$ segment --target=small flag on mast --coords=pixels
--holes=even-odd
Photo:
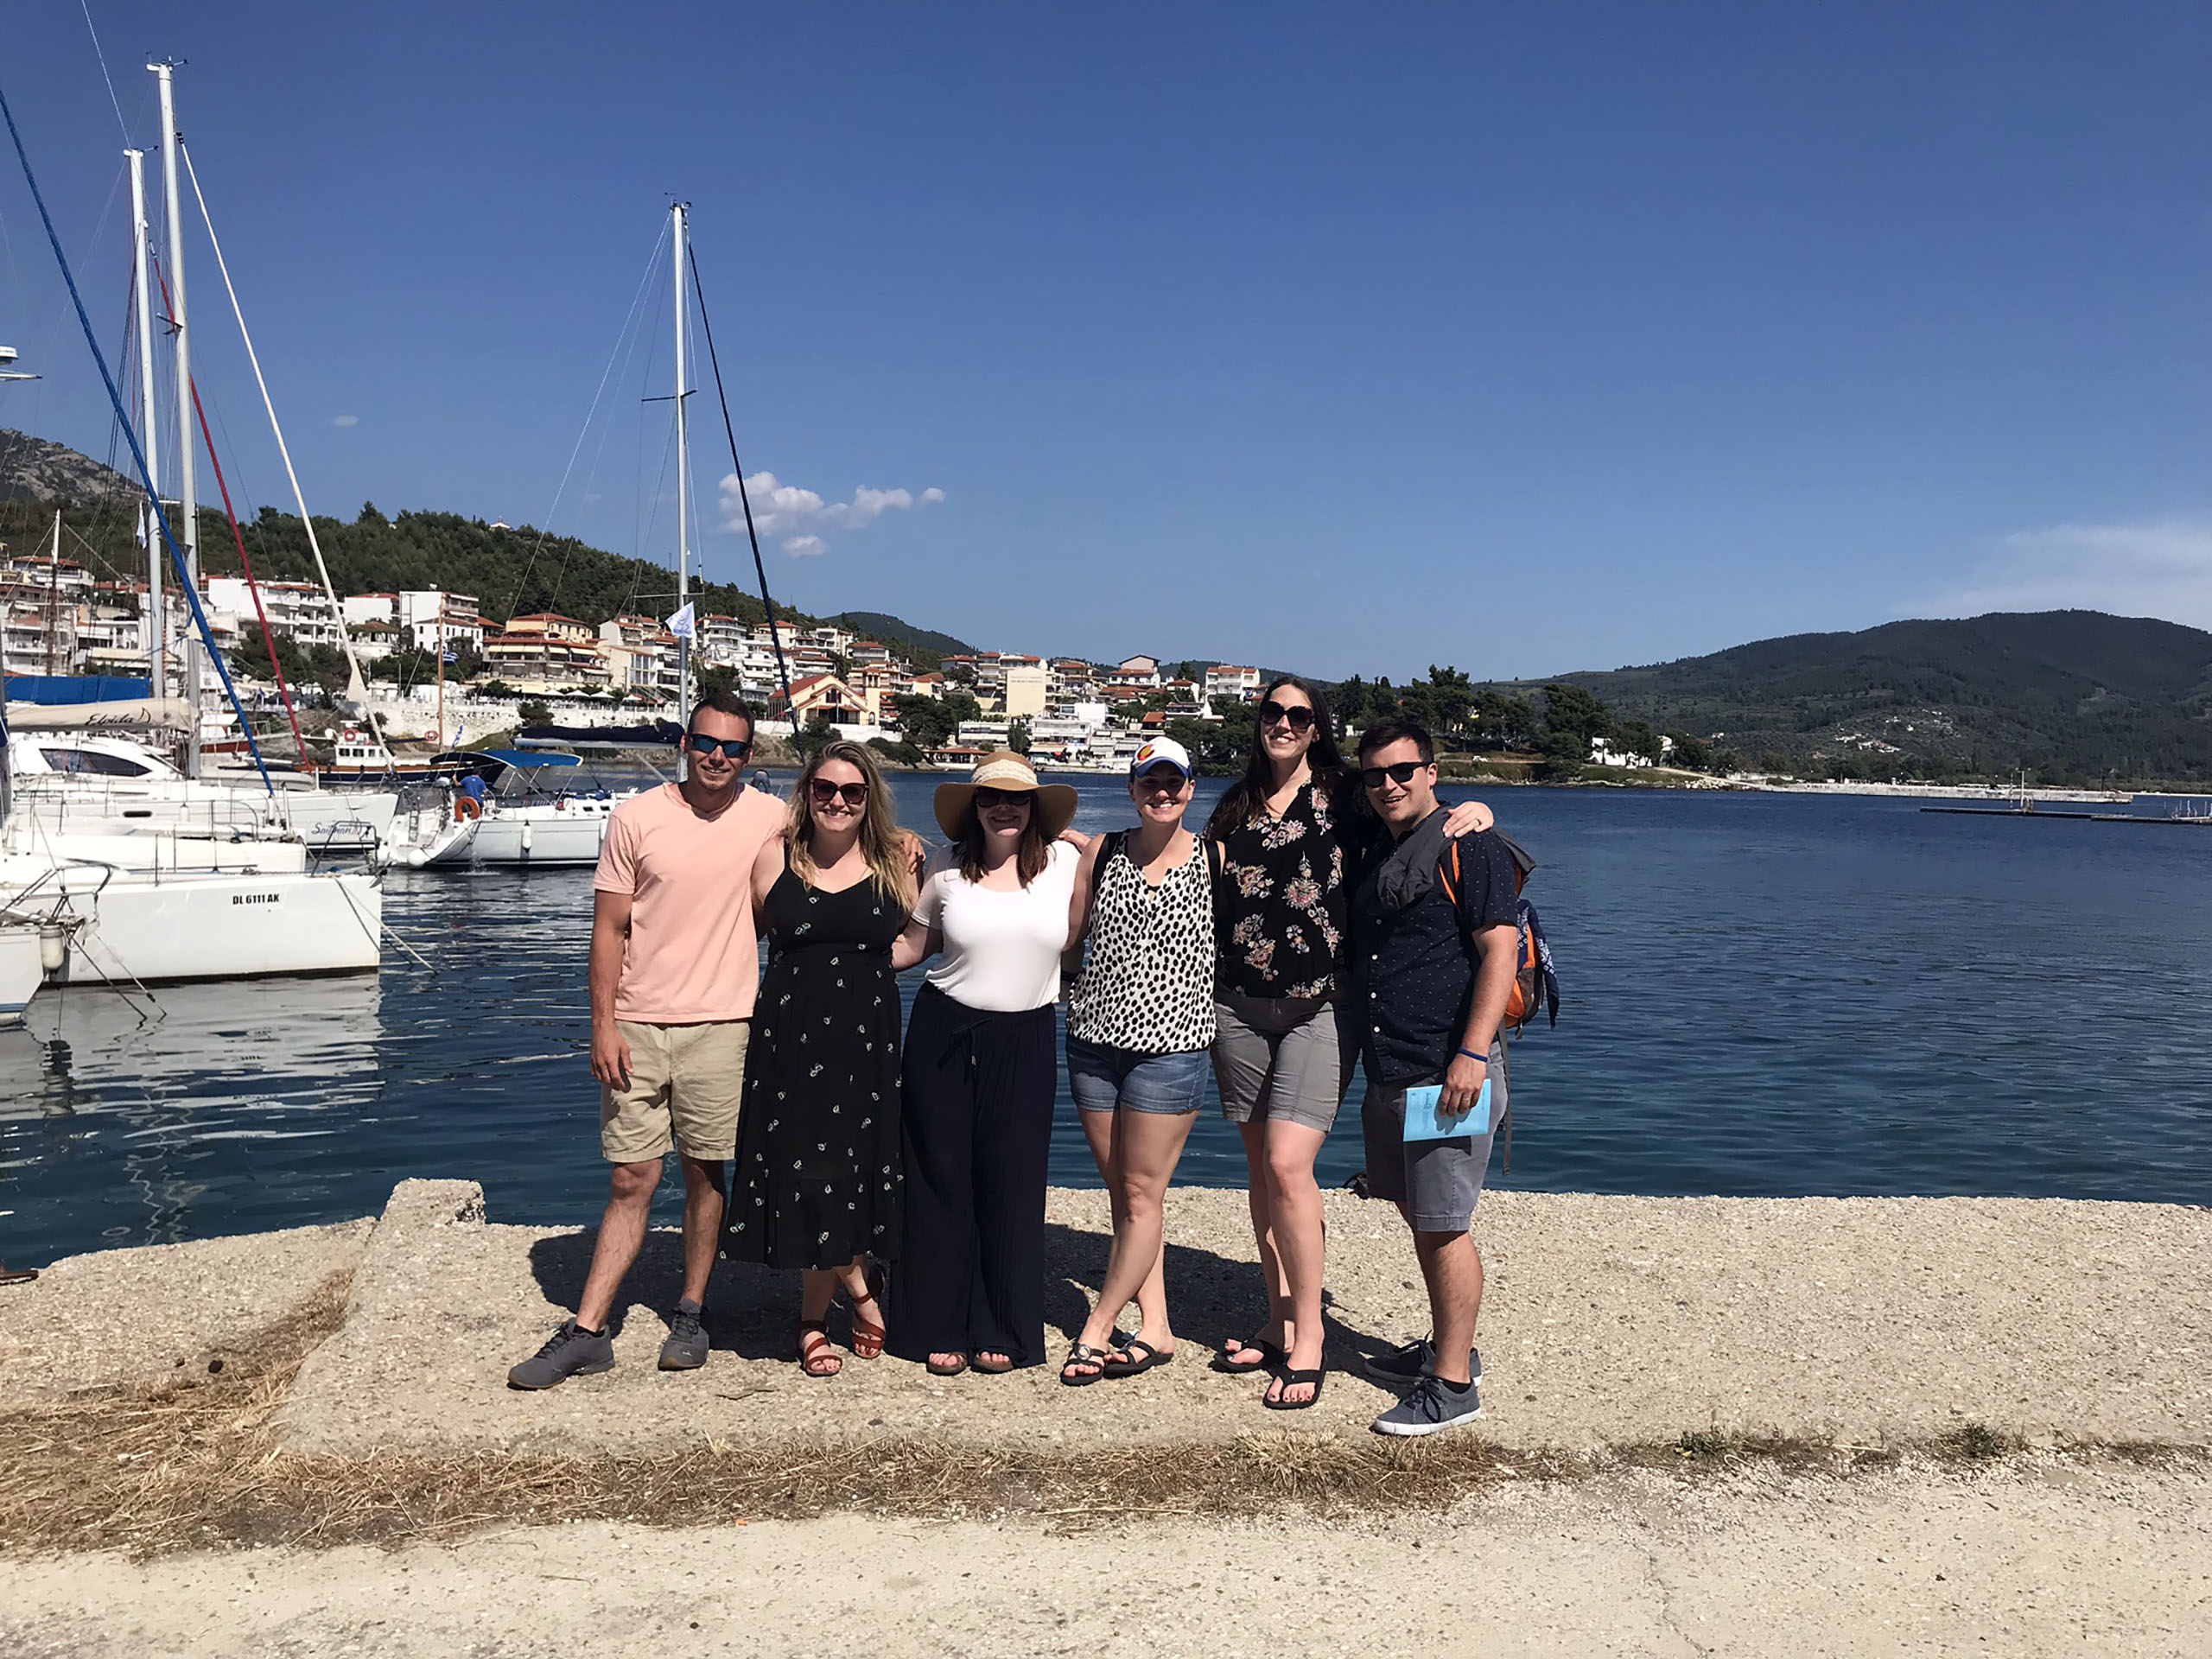
[[[665,626],[672,635],[682,639],[691,639],[695,634],[695,605],[688,602],[665,620]]]

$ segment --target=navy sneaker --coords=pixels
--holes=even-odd
[[[550,1389],[575,1375],[594,1375],[611,1370],[615,1361],[611,1338],[603,1332],[595,1334],[584,1331],[572,1319],[564,1322],[532,1357],[513,1367],[507,1375],[510,1388],[528,1390]]]
[[[1370,1379],[1389,1387],[1409,1388],[1433,1370],[1434,1350],[1429,1339],[1424,1337],[1383,1353],[1363,1359],[1363,1370]],[[1478,1386],[1482,1376],[1478,1350],[1470,1349],[1470,1377]]]
[[[1478,1384],[1471,1383],[1462,1391],[1430,1375],[1425,1375],[1417,1382],[1410,1393],[1396,1406],[1376,1418],[1370,1426],[1373,1431],[1384,1435],[1405,1437],[1427,1435],[1478,1420],[1482,1415]]]

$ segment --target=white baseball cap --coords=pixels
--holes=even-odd
[[[1136,752],[1130,765],[1130,776],[1135,779],[1159,765],[1171,766],[1188,777],[1193,773],[1194,768],[1190,754],[1185,747],[1172,738],[1162,736],[1147,739]]]

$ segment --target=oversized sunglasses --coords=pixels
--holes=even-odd
[[[1313,726],[1316,713],[1311,707],[1301,705],[1286,706],[1271,700],[1262,704],[1258,712],[1262,721],[1268,724],[1286,723],[1294,731],[1303,731]]]
[[[977,786],[973,798],[975,806],[981,810],[1011,804],[1027,804],[1032,798],[1030,792],[1026,791],[1005,791],[988,786]]]
[[[1363,768],[1360,774],[1363,788],[1371,791],[1381,789],[1387,779],[1402,786],[1409,784],[1416,773],[1431,763],[1418,761],[1404,761],[1384,766],[1373,766]]]
[[[741,762],[751,752],[753,747],[752,740],[718,739],[691,734],[687,740],[688,746],[692,751],[703,756],[721,755],[734,761]]]
[[[810,780],[810,787],[812,802],[818,806],[827,806],[842,798],[846,805],[857,809],[865,807],[868,793],[868,786],[865,781],[840,784],[817,778]]]

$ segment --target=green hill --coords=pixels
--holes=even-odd
[[[2069,611],[1993,614],[1961,620],[1905,620],[1856,632],[1793,635],[1665,664],[1555,677],[1595,693],[1619,717],[1713,740],[1753,764],[1776,754],[1800,771],[1847,759],[1866,773],[2007,777],[2024,767],[2045,783],[2123,781],[2212,782],[2212,633],[2163,620]]]
[[[891,614],[865,611],[846,611],[829,619],[831,623],[884,644],[899,645],[918,669],[934,670],[945,655],[973,654],[975,647],[950,634],[918,627]]]

